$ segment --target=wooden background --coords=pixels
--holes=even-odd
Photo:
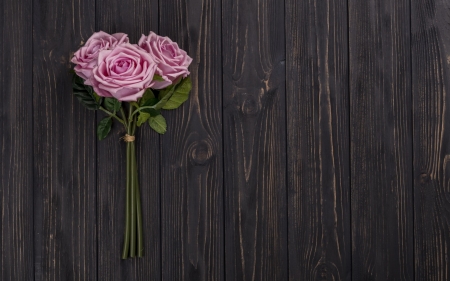
[[[0,179],[0,280],[292,280],[450,280],[450,1],[444,0],[21,0],[2,0],[0,4],[0,142],[1,156]],[[120,260],[124,223],[125,145],[118,140],[125,132],[117,127],[107,139],[97,142],[94,127],[103,114],[85,110],[71,94],[70,55],[97,30],[128,33],[133,43],[151,30],[176,40],[194,58],[191,68],[193,89],[190,100],[176,111],[167,111],[168,132],[161,137],[146,126],[139,131],[137,142],[145,228],[146,255],[143,259]]]

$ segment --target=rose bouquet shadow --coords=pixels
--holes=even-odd
[[[73,93],[84,106],[91,110],[102,110],[107,115],[98,123],[97,134],[99,140],[103,139],[109,134],[114,121],[122,124],[127,132],[121,139],[126,143],[126,178],[125,226],[122,258],[135,257],[142,257],[144,253],[144,243],[141,202],[136,155],[135,135],[136,129],[146,123],[158,133],[163,134],[167,131],[166,121],[160,111],[176,109],[188,99],[191,87],[188,68],[192,60],[178,45],[167,37],[162,37],[152,32],[147,36],[143,35],[137,44],[130,44],[127,35],[122,33],[110,34],[101,31],[93,34],[81,48],[75,52],[72,61],[75,65],[73,72]]]

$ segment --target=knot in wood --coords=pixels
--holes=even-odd
[[[427,173],[422,173],[420,176],[420,181],[421,183],[425,183],[429,182],[430,178],[430,175]]]
[[[319,262],[314,269],[314,273],[315,277],[314,280],[340,280],[343,278],[340,278],[338,268],[333,263],[327,262]]]
[[[190,152],[191,158],[193,162],[199,165],[203,165],[207,163],[211,158],[213,155],[213,150],[211,145],[208,141],[204,140],[200,140],[202,141],[195,142],[191,145]]]
[[[254,115],[258,113],[259,111],[259,103],[253,96],[249,96],[249,97],[245,99],[242,105],[242,112],[246,115]]]

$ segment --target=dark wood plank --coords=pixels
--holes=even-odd
[[[286,169],[286,130],[285,93],[285,53],[284,20],[284,1],[266,0],[258,1],[254,0],[242,1],[223,0],[223,48],[224,138],[225,240],[226,280],[288,280]]]
[[[126,162],[126,143],[118,140],[126,133],[122,126],[117,121],[110,136],[103,140],[97,142],[98,156],[98,219],[99,223],[98,238],[99,247],[98,276],[99,280],[160,280],[160,275],[160,180],[159,135],[146,125],[138,129],[136,135],[136,145],[143,218],[145,256],[140,258],[121,260],[125,220]],[[96,18],[97,22],[96,26],[98,30],[102,30],[110,33],[121,32],[129,34],[131,44],[137,44],[142,34],[148,35],[149,31],[158,31],[158,1],[135,0],[131,1],[111,0],[97,0]],[[97,120],[104,117],[103,113],[99,113]]]
[[[351,280],[350,175],[348,63],[347,1],[336,0],[320,1],[306,1],[286,0],[286,9],[290,12],[286,15],[287,63],[287,123],[288,145],[289,253],[289,280]]]
[[[387,0],[369,1],[349,0],[349,27],[351,134],[351,182],[352,238],[352,280],[413,280],[413,232],[412,177],[411,77],[410,46],[410,0],[391,1]]]
[[[450,2],[443,0],[412,0],[412,39],[412,78],[414,137],[414,206],[415,222],[414,226],[415,242],[415,274],[416,280],[450,280],[450,164],[450,54]]]
[[[31,1],[23,1],[7,0],[0,3],[2,23],[0,30],[0,91],[0,147],[1,151],[0,186],[0,279],[5,281],[14,280],[30,280],[34,279],[33,262],[33,180],[32,111],[32,47],[30,43],[32,39],[32,14]]]
[[[87,0],[73,2],[70,6],[67,2],[52,0],[34,0],[33,5],[33,110],[34,128],[33,132],[34,156],[34,224],[35,280],[95,280],[97,276],[96,214],[95,205],[96,196],[95,125],[95,114],[83,108],[72,94],[71,79],[69,72],[71,55],[92,32],[94,23],[94,3]]]
[[[163,112],[168,124],[168,130],[161,140],[162,187],[161,191],[162,273],[162,280],[224,280],[223,215],[222,98],[221,91],[222,74],[221,49],[221,26],[220,1],[204,0],[184,0],[182,1],[160,1],[160,33],[164,36],[168,36],[178,43],[193,59],[190,69],[193,86],[189,100],[176,110]]]

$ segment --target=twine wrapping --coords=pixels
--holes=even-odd
[[[122,139],[126,142],[131,142],[135,141],[135,136],[132,136],[128,134],[124,134],[126,135],[121,138]]]

